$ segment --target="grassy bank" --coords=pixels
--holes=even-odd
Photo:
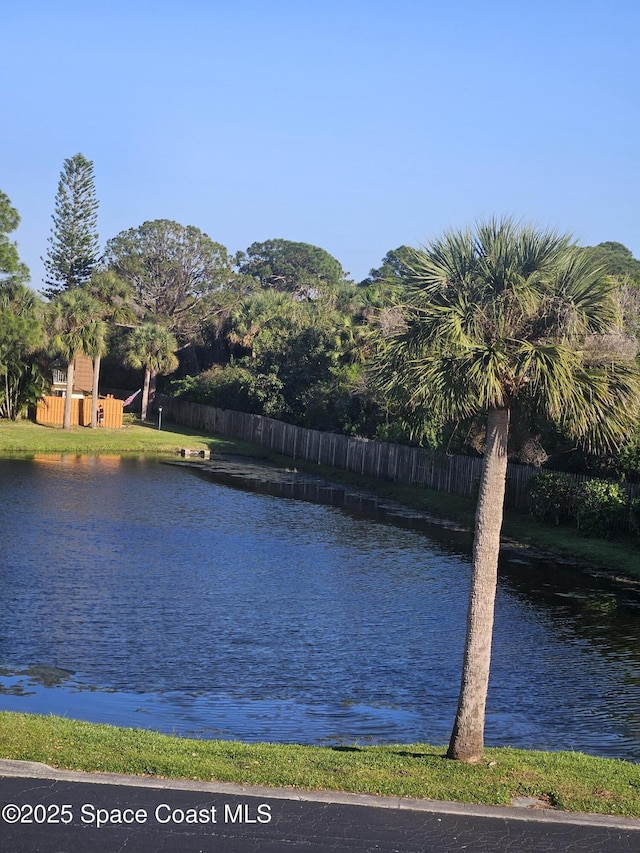
[[[73,427],[69,430],[36,424],[29,421],[12,422],[0,418],[0,455],[21,454],[25,455],[59,453],[87,454],[172,454],[182,448],[232,453],[242,453],[255,452],[255,448],[243,442],[200,433],[169,423],[160,430],[150,424],[135,423],[120,429]]]
[[[535,797],[554,808],[570,811],[603,813],[640,817],[640,766],[623,761],[597,758],[577,753],[551,753],[504,749],[487,749],[484,762],[473,767],[444,759],[444,749],[420,744],[377,747],[352,745],[329,747],[189,740],[138,730],[75,722],[67,719],[1,712],[0,717],[0,757],[12,759],[38,761],[58,768],[296,788],[312,790],[331,790],[509,806],[515,797]]]

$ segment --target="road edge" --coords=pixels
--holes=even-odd
[[[640,819],[609,815],[566,812],[541,808],[526,808],[511,806],[494,806],[402,797],[393,797],[325,790],[317,791],[313,790],[246,785],[213,781],[207,782],[190,780],[56,769],[43,763],[4,759],[0,759],[0,777],[14,777],[68,782],[143,787],[159,790],[178,790],[235,796],[239,795],[270,799],[281,799],[306,802],[319,802],[368,807],[420,811],[432,813],[453,814],[489,818],[506,818],[518,820],[606,827],[640,831]]]

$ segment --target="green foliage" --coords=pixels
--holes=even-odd
[[[573,512],[576,487],[574,480],[566,474],[556,472],[546,471],[535,474],[529,481],[529,491],[530,511],[533,516],[541,520],[552,521],[556,525],[570,521],[573,517]]]
[[[48,384],[45,379],[41,368],[35,356],[44,339],[42,323],[38,316],[20,316],[4,310],[0,310],[0,416],[15,420],[24,415],[28,406],[36,403],[46,392]]]
[[[62,356],[68,364],[80,353],[89,354],[99,349],[106,334],[106,326],[100,315],[100,304],[88,293],[80,287],[61,292],[50,304],[48,314],[51,335],[50,346],[53,353]]]
[[[79,153],[64,161],[55,201],[55,211],[52,217],[54,223],[44,264],[46,272],[46,282],[45,295],[52,298],[66,290],[87,283],[99,257],[99,244],[97,230],[97,218],[98,204],[95,192],[93,163]]]
[[[224,409],[241,411],[257,414],[265,414],[265,400],[274,398],[274,388],[269,389],[264,379],[261,383],[253,373],[242,365],[230,365],[224,368],[217,366],[194,377],[190,376],[182,380],[176,380],[170,384],[170,391],[176,398]]]
[[[633,531],[636,535],[640,534],[640,496],[630,501],[629,506],[629,510],[631,526]]]
[[[29,275],[27,267],[20,261],[16,244],[9,240],[8,234],[17,228],[20,218],[17,212],[11,205],[7,196],[0,191],[0,416],[14,420],[23,415],[28,405],[36,402],[46,389],[46,384],[39,366],[35,360],[35,354],[44,344],[43,309],[41,301],[26,285]]]
[[[383,414],[376,428],[375,437],[385,441],[419,446],[436,450],[443,446],[445,423],[442,418],[436,416],[431,408],[411,398],[411,391],[398,377],[398,382],[391,390],[379,389],[375,399]]]
[[[143,369],[155,373],[171,373],[176,369],[178,362],[175,352],[177,348],[176,338],[167,330],[148,321],[130,332],[128,336],[125,363],[135,369]]]
[[[383,259],[382,264],[379,268],[371,269],[369,275],[360,285],[369,288],[375,285],[385,284],[394,287],[398,287],[402,288],[408,277],[410,277],[410,261],[412,250],[410,247],[403,245],[395,249],[388,252]]]
[[[366,437],[374,437],[380,419],[382,415],[378,404],[372,397],[367,388],[363,369],[361,365],[352,363],[332,366],[326,379],[318,381],[311,387],[307,396],[304,417],[304,425],[313,428],[331,431],[338,431],[344,434]]]
[[[563,523],[574,523],[579,530],[588,535],[607,536],[624,524],[625,512],[628,506],[628,498],[621,484],[598,479],[591,479],[578,483],[569,475],[559,472],[545,471],[532,476],[529,486],[530,511],[533,516],[544,521],[552,521],[556,525]]]
[[[574,511],[577,525],[579,529],[588,534],[601,535],[609,535],[615,527],[622,522],[628,501],[626,493],[620,484],[599,480],[589,480],[579,484],[575,490],[574,499]]]
[[[611,332],[618,320],[612,283],[584,252],[572,245],[568,237],[525,227],[508,220],[482,222],[474,231],[451,232],[423,250],[411,252],[408,298],[395,327],[388,333],[378,361],[379,385],[390,394],[397,387],[411,389],[411,403],[428,407],[441,419],[464,419],[492,408],[512,408],[516,400],[524,401],[589,450],[615,448],[623,442],[634,424],[640,398],[640,375],[632,359],[616,356],[590,359],[587,342]]]
[[[632,252],[620,242],[607,241],[592,247],[588,247],[583,250],[590,258],[603,267],[608,275],[618,277],[627,278],[640,285],[640,261],[634,258]]]
[[[611,461],[611,466],[614,472],[614,475],[620,478],[636,482],[640,481],[640,425],[637,425],[627,441]]]
[[[133,296],[131,286],[109,269],[104,267],[99,267],[94,270],[90,279],[86,284],[84,289],[100,304],[102,318],[112,324],[132,325],[137,322],[138,316],[133,303]]]
[[[144,377],[141,407],[141,419],[146,420],[149,404],[155,394],[155,381],[158,374],[171,374],[177,367],[179,362],[176,355],[177,343],[176,339],[170,331],[150,321],[146,321],[142,325],[131,330],[127,337],[125,346],[124,359],[126,365],[136,370],[143,369]]]
[[[212,318],[228,302],[228,292],[233,278],[232,265],[225,247],[214,241],[194,226],[185,226],[169,220],[154,220],[120,233],[106,244],[104,261],[115,274],[129,285],[133,293],[133,301],[140,315],[164,327],[182,340],[191,340],[199,333],[206,321]]]
[[[337,290],[346,279],[346,275],[338,261],[323,249],[310,244],[280,239],[272,239],[261,243],[255,242],[248,248],[246,254],[240,253],[237,259],[239,271],[243,274],[255,279],[261,288],[268,288],[291,293],[296,299],[315,299],[322,293],[328,290]]]
[[[12,205],[7,195],[0,191],[0,285],[4,286],[22,284],[29,281],[29,269],[20,261],[16,242],[11,241],[8,235],[17,229],[20,222],[20,217],[17,211]]]
[[[375,404],[361,387],[359,382],[360,370],[357,365],[337,367],[305,387],[303,395],[294,396],[295,386],[285,387],[280,373],[275,371],[256,371],[250,358],[241,362],[223,367],[216,366],[195,376],[173,381],[169,389],[177,398],[225,409],[241,411],[273,417],[320,430],[338,430],[346,434],[373,435],[379,413]]]
[[[263,414],[306,426],[373,434],[379,412],[363,382],[363,366],[371,346],[371,333],[365,289],[354,285],[347,280],[340,264],[325,251],[312,245],[283,240],[272,240],[253,244],[246,254],[237,257],[239,276],[234,281],[234,297],[207,327],[212,357],[202,356],[205,362],[215,361],[214,368],[196,382],[188,380],[173,387],[201,402]]]
[[[261,290],[242,299],[231,313],[226,324],[226,336],[236,363],[244,368],[243,387],[247,397],[244,410],[262,413],[306,426],[353,429],[362,418],[361,399],[347,401],[346,396],[358,385],[360,374],[358,365],[363,325],[354,320],[354,315],[333,306],[332,302],[322,297],[311,301],[300,301],[288,293],[271,290]],[[253,377],[251,384],[246,381],[247,373]]]

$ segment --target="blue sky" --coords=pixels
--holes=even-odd
[[[23,0],[3,5],[1,70],[3,79],[0,186],[23,217],[17,237],[21,256],[31,269],[33,287],[40,288],[57,184],[64,159],[80,151],[94,162],[101,242],[149,219],[166,218],[197,226],[233,252],[274,236],[325,247],[357,281],[400,244],[416,245],[485,216],[506,214],[573,233],[584,246],[612,239],[624,243],[640,258],[640,4],[635,0],[484,1],[274,0],[128,0]]]

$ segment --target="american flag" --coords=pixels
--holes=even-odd
[[[133,402],[133,401],[141,391],[143,389],[139,389],[136,391],[123,401],[123,407],[125,407]]]

